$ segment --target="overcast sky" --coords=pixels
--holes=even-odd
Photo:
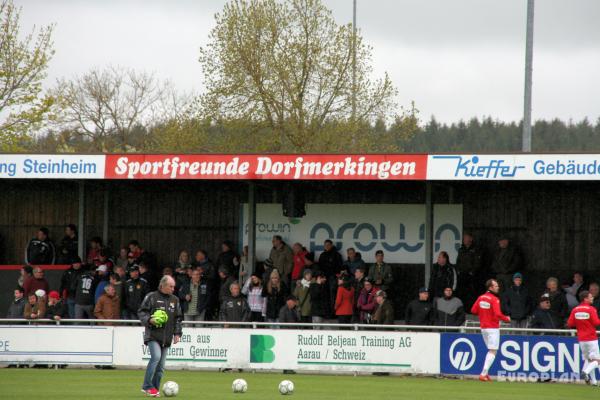
[[[503,120],[520,120],[523,111],[524,51],[526,0],[358,0],[358,25],[367,43],[373,47],[375,75],[388,72],[399,90],[398,103],[407,105],[414,101],[424,121],[434,115],[438,120],[451,122],[476,116],[489,116]],[[153,71],[160,77],[172,80],[180,90],[199,92],[202,86],[198,47],[205,43],[216,14],[226,1],[215,0],[13,0],[23,8],[22,23],[27,31],[34,25],[56,23],[55,40],[56,53],[49,70],[48,85],[60,77],[68,77],[111,64]],[[595,120],[600,116],[600,0],[537,0],[534,40],[533,119],[555,118],[580,120],[585,117]],[[324,0],[341,24],[352,20],[352,0]]]

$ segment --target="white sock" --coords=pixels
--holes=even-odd
[[[584,373],[586,373],[586,371],[589,365],[589,361],[586,359],[584,359],[584,363],[582,369],[580,370]]]
[[[583,371],[587,374],[589,374],[591,379],[591,383],[595,385],[597,382],[594,371],[598,366],[598,362],[597,361],[593,361],[588,363],[587,367],[584,365]]]
[[[481,375],[487,375],[489,370],[493,363],[495,359],[496,355],[490,352],[489,351],[486,355],[486,356],[483,368]]]

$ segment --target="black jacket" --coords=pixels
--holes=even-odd
[[[457,273],[455,267],[449,263],[443,266],[436,263],[432,267],[429,281],[430,295],[432,297],[444,297],[444,289],[447,287],[451,287],[455,292],[457,284]]]
[[[502,294],[501,303],[503,313],[511,317],[512,320],[517,320],[517,321],[525,319],[531,314],[533,306],[531,297],[530,297],[527,289],[523,286],[518,287],[513,285]]]
[[[464,324],[466,317],[463,304],[461,300],[455,297],[448,299],[442,297],[434,300],[434,312],[433,325],[438,326],[460,326]]]
[[[343,268],[343,260],[336,247],[334,246],[328,251],[323,251],[320,255],[318,261],[319,269],[329,278],[333,277],[341,272]]]
[[[79,276],[76,282],[75,303],[78,305],[93,305],[95,302],[95,292],[98,280],[92,271],[86,271]]]
[[[537,329],[564,329],[564,322],[551,310],[545,310],[538,307],[534,312],[530,323],[530,327]]]
[[[240,296],[236,297],[229,296],[222,302],[219,313],[219,321],[236,322],[246,322],[250,321],[251,311],[247,301],[244,297]]]
[[[217,272],[221,266],[227,269],[229,275],[235,277],[239,276],[239,264],[234,266],[234,260],[237,258],[239,262],[239,256],[232,250],[228,250],[230,251],[223,252],[218,255],[216,262],[216,266]]]
[[[59,300],[55,305],[49,305],[47,306],[45,318],[52,319],[56,316],[58,316],[62,319],[64,318],[68,318],[68,310],[67,306],[64,302],[63,300]]]
[[[55,248],[53,243],[48,239],[41,241],[36,238],[32,238],[29,243],[26,250],[26,263],[28,264],[37,265],[54,264],[55,258]]]
[[[278,318],[279,322],[284,323],[296,323],[300,322],[300,317],[298,308],[296,307],[290,310],[287,305],[283,305],[279,312],[279,316]]]
[[[309,288],[311,300],[311,316],[323,317],[327,316],[330,312],[329,301],[329,287],[327,283],[323,284],[319,284],[315,282],[311,283]]]
[[[66,289],[68,299],[69,298],[75,298],[78,280],[84,272],[83,266],[76,270],[71,266],[70,268],[64,271],[61,278],[61,282],[59,292],[61,296]]]
[[[13,319],[18,319],[23,318],[24,314],[24,309],[27,302],[27,301],[24,296],[21,299],[12,301],[9,307],[6,318]]]
[[[202,313],[204,310],[209,309],[212,297],[212,289],[210,284],[208,280],[202,277],[197,288],[196,287],[197,297],[197,310],[198,314]],[[186,295],[190,294],[193,287],[192,282],[185,282],[181,288],[178,295],[182,306],[183,314],[188,313],[188,309],[190,302],[185,300]]]
[[[518,249],[514,245],[510,245],[506,248],[497,248],[494,257],[491,267],[492,271],[497,274],[512,274],[520,270],[522,266],[522,261],[520,253]]]
[[[568,316],[569,311],[568,307],[568,303],[565,295],[563,291],[559,289],[553,293],[547,292],[550,296],[551,310],[564,322]]]
[[[479,248],[473,245],[469,247],[462,245],[458,251],[458,255],[456,260],[456,264],[455,266],[459,275],[462,274],[476,276],[479,272],[481,268],[482,264],[482,254]]]
[[[287,286],[282,282],[280,282],[281,290],[277,290],[277,288],[272,288],[272,292],[269,294],[266,283],[263,288],[262,296],[267,298],[266,315],[267,319],[277,319],[279,316],[279,312],[281,308],[285,303],[285,299],[288,294]]]
[[[156,341],[163,347],[170,347],[174,335],[182,336],[182,326],[181,322],[183,317],[179,303],[179,299],[173,295],[165,294],[159,291],[149,292],[144,299],[139,309],[136,310],[142,324],[145,328],[144,337],[144,343],[147,344],[151,341]],[[149,322],[153,314],[157,310],[162,310],[167,313],[168,319],[164,326],[160,327],[156,327]]]
[[[405,318],[405,323],[408,325],[431,325],[432,321],[433,312],[433,308],[432,304],[428,301],[423,301],[416,299],[411,301],[408,305],[406,309]]]
[[[130,312],[136,313],[140,307],[144,298],[149,291],[146,280],[142,278],[136,279],[130,279],[126,281],[125,286],[125,305],[126,309]]]
[[[71,238],[68,236],[64,236],[58,247],[59,247],[59,251],[57,257],[57,264],[72,264],[77,259],[78,255],[78,240],[77,236]]]
[[[228,276],[228,277],[221,281],[218,297],[219,304],[222,304],[227,298],[231,296],[230,287],[230,285],[236,281],[236,279],[232,276]]]

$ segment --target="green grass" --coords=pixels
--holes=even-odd
[[[373,399],[450,400],[522,399],[527,400],[571,400],[600,396],[600,388],[571,384],[531,383],[482,383],[478,381],[390,376],[386,377],[362,376],[287,375],[262,373],[228,373],[185,371],[167,371],[162,381],[173,380],[180,384],[180,393],[177,399],[202,399],[263,400],[281,398],[276,388],[282,379],[291,379],[295,384],[295,392],[291,398],[297,400],[326,400],[330,399],[357,400]],[[110,400],[144,398],[140,390],[143,374],[142,370],[76,370],[4,369],[0,370],[0,398],[10,400],[40,398],[51,400],[84,399],[97,399]],[[250,389],[244,394],[232,394],[231,383],[237,376],[247,380]]]

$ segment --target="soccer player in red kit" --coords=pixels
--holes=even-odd
[[[498,297],[499,289],[500,289],[497,280],[491,279],[486,282],[487,292],[481,295],[472,306],[471,313],[479,316],[482,336],[488,350],[482,371],[479,377],[479,381],[492,381],[488,373],[490,368],[494,361],[499,345],[500,341],[499,320],[510,322],[510,318],[501,312],[500,301]]]
[[[583,291],[578,295],[581,303],[572,310],[567,323],[570,328],[576,327],[577,335],[582,355],[584,359],[584,364],[582,370],[582,376],[587,384],[592,384],[597,385],[597,381],[593,371],[599,366],[600,356],[596,327],[600,324],[600,320],[597,309],[592,306],[594,299],[593,295],[587,291]]]

